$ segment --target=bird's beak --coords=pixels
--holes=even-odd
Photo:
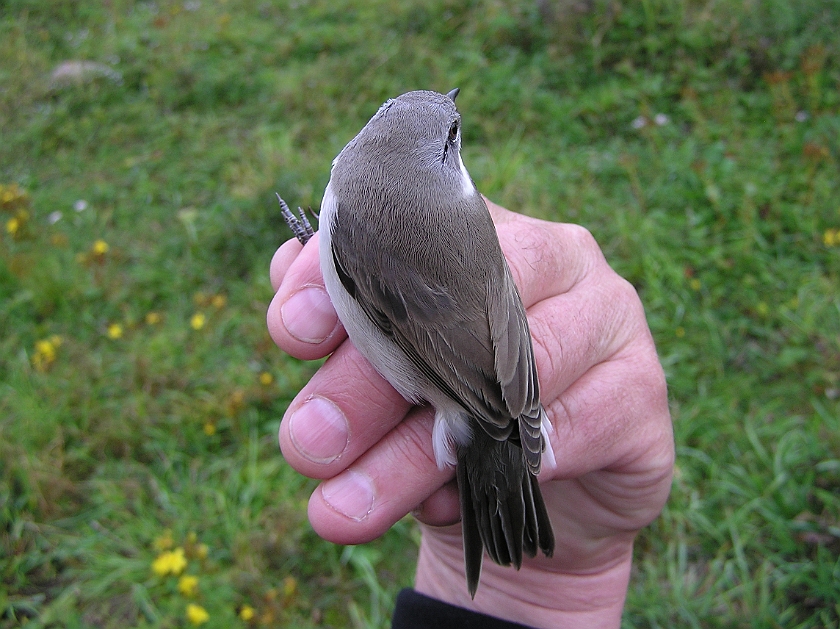
[[[460,90],[459,88],[456,88],[447,93],[447,96],[454,102]]]

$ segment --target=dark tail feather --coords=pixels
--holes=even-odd
[[[535,557],[537,548],[547,557],[552,557],[555,545],[553,530],[539,486],[537,479],[534,475],[527,473],[527,488],[524,492],[526,503],[525,513],[527,518],[535,518],[535,521],[526,521],[523,548],[528,556]],[[534,531],[538,532],[535,540],[533,535]],[[527,506],[530,499],[532,507]]]
[[[529,472],[520,447],[507,441],[497,441],[479,429],[474,431],[473,443],[459,450],[457,473],[460,499],[467,583],[470,594],[474,597],[480,577],[483,553],[485,548],[493,561],[502,566],[512,565],[520,569],[523,552],[533,558],[539,550],[549,557],[553,554],[555,541],[552,528],[536,477]]]
[[[470,595],[474,598],[478,586],[481,570],[483,555],[483,547],[476,518],[477,513],[472,503],[472,492],[466,472],[466,466],[459,462],[456,469],[460,500],[466,576],[467,584]]]

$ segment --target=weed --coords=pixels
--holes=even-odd
[[[62,3],[9,0],[0,15],[0,561],[0,627],[29,626],[386,626],[396,590],[411,583],[418,530],[407,519],[369,547],[344,551],[318,539],[305,521],[306,500],[314,485],[288,468],[275,446],[280,416],[315,368],[280,354],[265,332],[269,256],[289,235],[280,222],[272,192],[317,208],[335,155],[386,98],[411,89],[461,90],[466,162],[481,191],[513,210],[583,224],[594,233],[614,267],[638,288],[667,373],[679,456],[672,496],[662,516],[639,536],[623,626],[766,627],[836,626],[840,620],[840,293],[840,142],[840,10],[833,0],[786,2],[651,0],[640,2],[342,2],[158,2]]]

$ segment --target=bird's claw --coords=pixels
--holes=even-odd
[[[292,231],[294,235],[301,244],[305,245],[314,234],[314,231],[308,219],[304,210],[298,206],[299,218],[292,212],[286,202],[276,193],[281,209],[282,215],[286,223]]]

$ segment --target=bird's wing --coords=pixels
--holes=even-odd
[[[493,438],[500,440],[518,436],[530,468],[538,472],[542,442],[539,428],[543,412],[539,400],[539,387],[529,331],[522,302],[503,256],[489,214],[419,242],[417,234],[429,233],[403,224],[391,233],[373,233],[354,220],[352,229],[342,217],[343,213],[356,210],[338,204],[332,228],[332,255],[340,281],[372,321],[385,334],[392,338],[414,365],[440,390],[464,407]],[[454,265],[479,265],[465,282],[464,274],[445,272]],[[472,254],[477,248],[483,255]]]

